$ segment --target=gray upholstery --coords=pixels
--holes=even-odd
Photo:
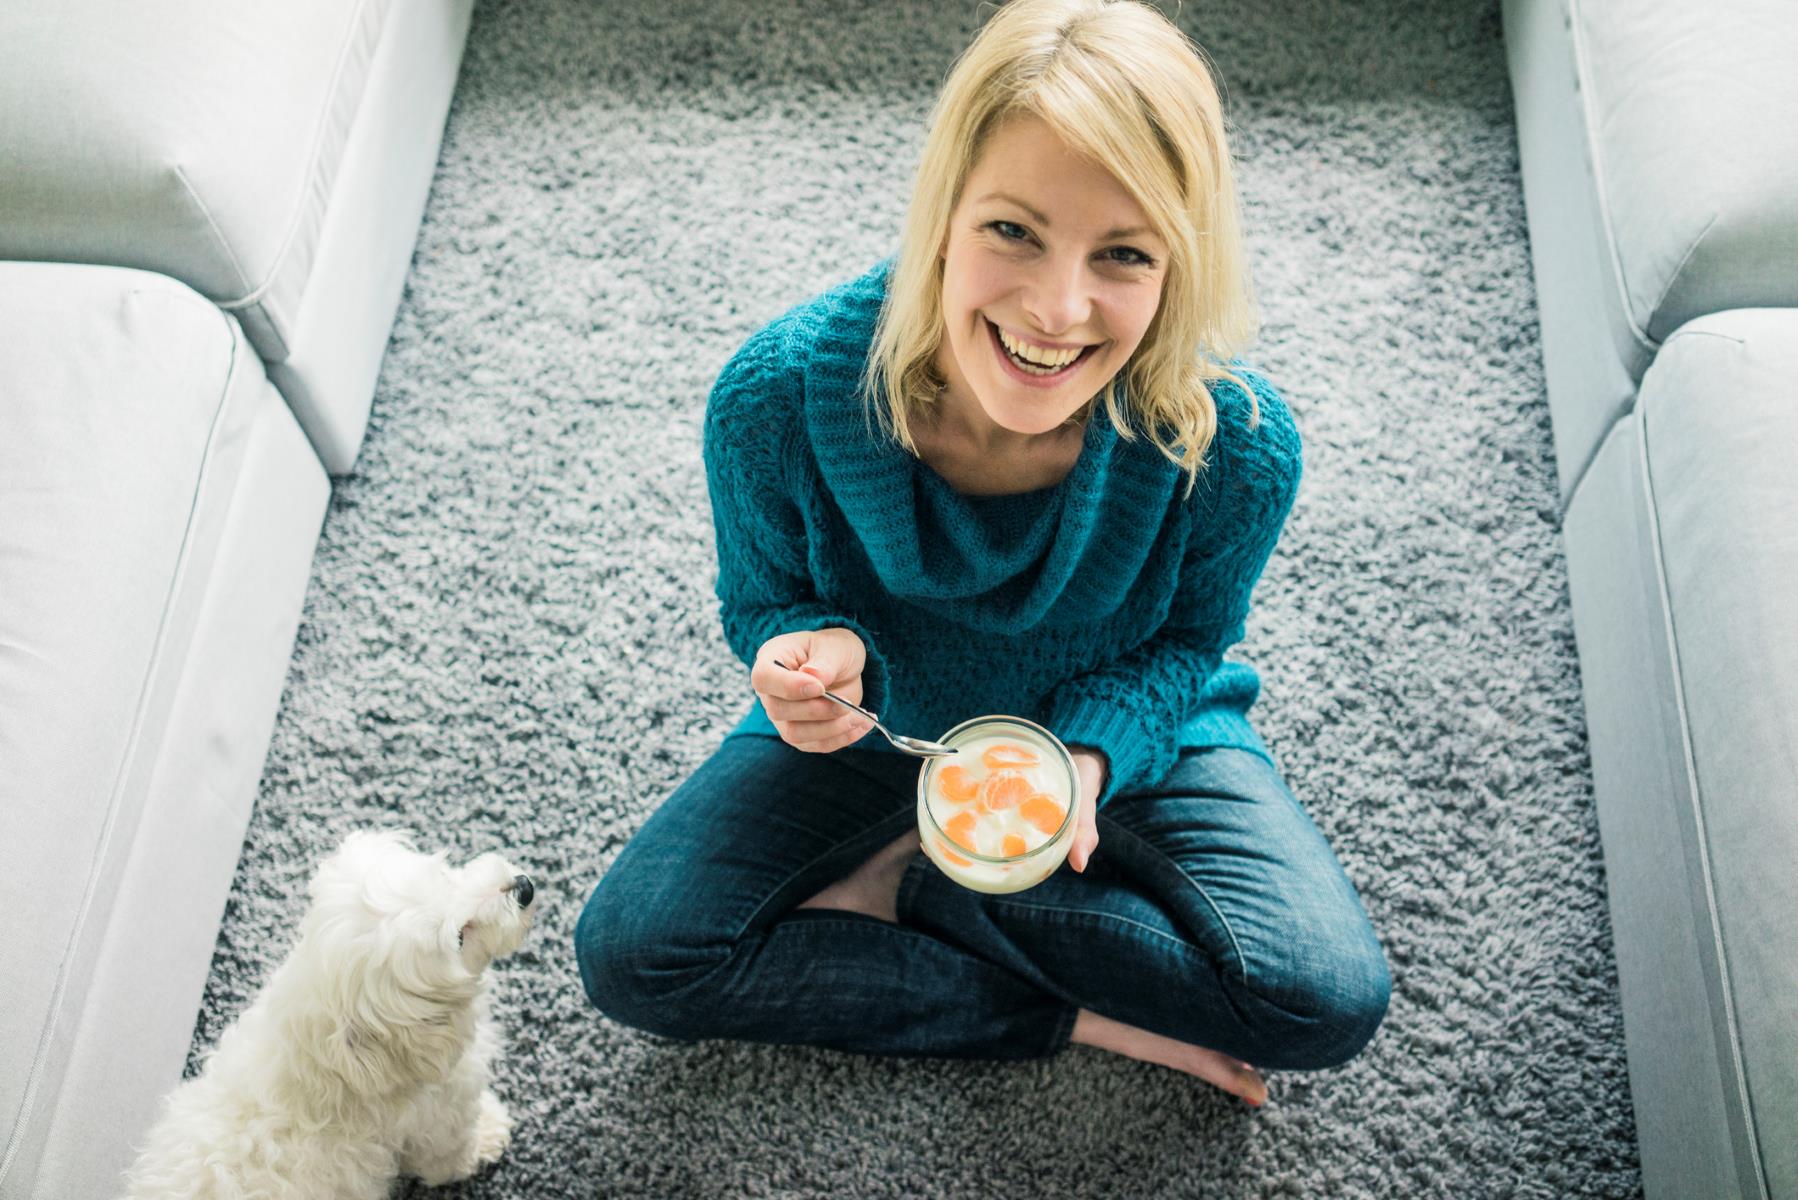
[[[1564,528],[1645,1187],[1649,1198],[1798,1197],[1798,713],[1798,475],[1789,459],[1798,443],[1798,73],[1798,7],[1772,0],[1693,6],[1669,0],[1506,0],[1504,8],[1549,396],[1566,505]]]
[[[0,592],[0,847],[0,907],[36,915],[0,940],[0,1112],[5,1120],[0,1182],[39,1177],[41,1194],[77,1196],[90,1188],[48,1188],[39,1160],[54,1158],[61,1173],[92,1170],[92,1123],[112,1114],[139,1127],[186,1057],[182,1039],[121,1040],[139,1015],[196,1010],[292,642],[328,487],[322,469],[232,317],[183,285],[159,275],[113,267],[0,263],[0,428],[0,579],[25,583]],[[92,1042],[110,1047],[103,1089],[65,1105],[64,1076]],[[242,654],[263,667],[246,673]]]
[[[1563,497],[1569,496],[1608,428],[1626,410],[1661,340],[1692,317],[1729,308],[1798,305],[1798,92],[1792,85],[1792,62],[1798,62],[1798,24],[1785,0],[1733,0],[1712,6],[1666,0],[1505,0],[1505,30],[1524,158],[1523,174]]]
[[[134,6],[70,0],[0,7],[0,632],[0,904],[35,919],[13,922],[0,944],[0,1200],[74,1200],[112,1195],[160,1096],[178,1083],[280,696],[333,472],[352,466],[416,236],[467,31],[472,0],[328,0],[288,7],[193,0]]]
[[[1793,914],[1798,911],[1798,768],[1793,713],[1798,711],[1798,628],[1782,599],[1798,593],[1798,481],[1780,455],[1757,453],[1757,447],[1798,443],[1798,310],[1751,310],[1701,318],[1673,336],[1646,378],[1640,403],[1611,433],[1567,513],[1565,531],[1639,1133],[1650,1195],[1798,1195],[1790,1129],[1798,1128],[1798,956],[1793,953]],[[1760,1190],[1761,1173],[1785,1190]],[[1769,516],[1784,513],[1786,525],[1769,529]]]
[[[0,181],[0,258],[132,265],[179,278],[237,317],[332,473],[349,471],[366,425],[370,396],[399,295],[420,218],[466,34],[472,0],[318,0],[302,5],[241,5],[222,0],[170,0],[152,5],[118,5],[99,0],[65,0],[53,5],[0,6],[0,145],[8,148]]]

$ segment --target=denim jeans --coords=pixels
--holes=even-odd
[[[897,897],[898,924],[848,910],[796,907],[914,827],[918,760],[855,747],[824,755],[801,752],[774,737],[732,736],[664,802],[620,852],[585,904],[575,935],[579,971],[592,1004],[616,1021],[665,1037],[803,1044],[877,1055],[1018,1060],[1053,1055],[1066,1046],[1080,1008],[1269,1068],[1320,1068],[1343,1063],[1368,1042],[1385,1013],[1391,984],[1385,958],[1355,892],[1326,842],[1266,758],[1232,748],[1184,751],[1167,777],[1151,788],[1117,793],[1097,814],[1098,845],[1084,874],[1064,865],[1039,886],[1000,897],[964,889],[917,851],[905,869]]]

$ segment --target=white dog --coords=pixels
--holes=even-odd
[[[512,1119],[487,1082],[499,1041],[486,1012],[484,970],[519,947],[533,918],[533,884],[497,854],[485,854],[458,868],[413,849],[404,833],[354,833],[317,870],[308,887],[312,902],[293,950],[235,1025],[226,1031],[200,1074],[171,1092],[128,1179],[133,1200],[381,1200],[401,1173],[435,1185],[463,1179],[500,1157],[509,1142]]]

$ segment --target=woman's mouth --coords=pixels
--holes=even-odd
[[[1013,355],[1004,345],[1000,337],[999,328],[987,318],[989,340],[1004,369],[1017,381],[1033,387],[1054,387],[1076,372],[1099,345],[1088,345],[1072,360],[1058,368],[1046,368]]]

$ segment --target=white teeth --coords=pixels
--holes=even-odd
[[[1074,359],[1082,352],[1082,348],[1073,348],[1056,351],[1047,351],[1031,347],[1011,337],[1002,327],[998,331],[1003,345],[1015,356],[1035,365],[1057,370]]]

